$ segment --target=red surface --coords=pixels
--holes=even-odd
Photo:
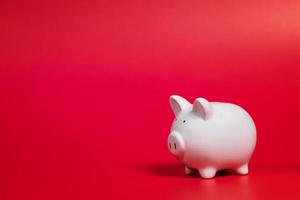
[[[89,1],[11,1],[5,0],[0,2],[0,171],[0,199],[184,199],[300,199],[300,148],[299,144],[300,80],[300,30],[299,21],[300,3],[296,1],[231,1],[227,3],[223,1]],[[182,165],[168,153],[166,140],[173,116],[168,104],[170,94],[179,94],[191,100],[201,96],[213,101],[227,101],[241,105],[254,117],[258,132],[258,141],[248,176],[221,175],[209,181],[184,175]]]

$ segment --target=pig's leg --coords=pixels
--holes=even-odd
[[[207,168],[200,169],[198,170],[201,177],[206,179],[213,178],[215,175],[217,170],[216,169],[211,167],[207,167]]]
[[[185,167],[185,174],[189,175],[195,172],[195,170],[186,166]]]
[[[248,174],[248,164],[248,163],[241,166],[238,168],[237,168],[236,172],[239,174],[244,175]]]

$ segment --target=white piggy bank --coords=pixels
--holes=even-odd
[[[202,178],[213,178],[218,170],[227,169],[231,169],[235,171],[239,174],[248,174],[248,164],[256,144],[256,130],[255,125],[251,117],[245,110],[238,106],[230,103],[209,102],[203,98],[197,98],[192,105],[185,99],[176,95],[170,96],[170,104],[172,109],[175,114],[175,119],[172,125],[171,132],[168,137],[168,147],[171,153],[181,160],[185,165],[185,173],[189,174],[197,170]]]

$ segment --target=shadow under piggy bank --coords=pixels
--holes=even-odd
[[[138,171],[148,174],[152,175],[170,177],[181,177],[198,178],[200,177],[199,173],[195,170],[192,174],[187,175],[184,171],[184,165],[180,163],[174,163],[170,164],[156,164],[142,165],[138,167]],[[221,170],[217,172],[216,177],[222,176],[235,175],[237,174],[234,171],[230,170]]]
[[[155,164],[151,163],[153,164],[148,164],[136,166],[135,170],[141,173],[157,176],[172,177],[198,178],[200,178],[200,177],[199,173],[195,170],[192,174],[187,175],[184,171],[184,165],[181,163],[171,163],[173,164],[159,163]],[[271,164],[257,165],[251,167],[251,174],[256,176],[276,174],[280,175],[281,174],[288,173],[286,172],[292,173],[300,171],[300,164],[286,164],[288,163],[282,164],[277,164],[279,163],[275,164]],[[227,170],[219,170],[216,175],[215,178],[219,177],[228,176],[243,176],[236,174],[236,172],[235,171],[228,169],[230,170],[225,169]]]

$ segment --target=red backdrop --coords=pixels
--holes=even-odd
[[[299,199],[300,163],[299,148],[300,74],[300,3],[296,1],[192,1],[66,1],[11,1],[5,0],[0,2],[0,186],[0,199],[118,199],[122,198],[143,199],[283,199]],[[198,97],[204,97],[211,101],[224,101],[239,104],[253,116],[258,132],[258,142],[250,167],[250,174],[246,176],[227,175],[208,180],[184,175],[183,166],[167,151],[166,140],[173,117],[167,100],[171,94],[180,94],[191,101]]]

